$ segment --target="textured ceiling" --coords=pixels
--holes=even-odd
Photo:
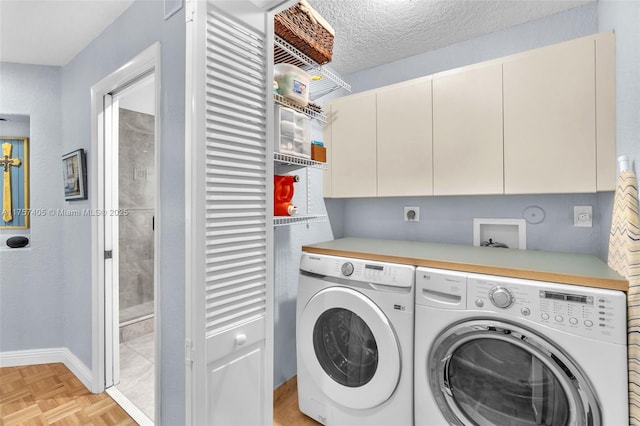
[[[455,43],[589,3],[597,0],[307,0],[336,30],[332,67],[342,74],[347,74]],[[48,65],[65,65],[131,5],[134,0],[0,0],[0,61]]]
[[[331,67],[344,75],[449,45],[597,1],[595,0],[406,0],[307,0],[334,28],[336,33]]]
[[[69,62],[132,4],[134,0],[0,0],[0,61],[31,64],[63,66]]]

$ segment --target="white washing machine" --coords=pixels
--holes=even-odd
[[[628,424],[626,312],[626,298],[623,292],[578,286],[423,268],[416,270],[415,425],[526,425],[616,426]]]
[[[297,304],[297,376],[299,409],[307,415],[325,425],[413,425],[413,357],[414,291],[415,267],[411,266],[306,253],[302,252]]]

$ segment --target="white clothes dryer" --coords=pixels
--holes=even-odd
[[[628,395],[626,329],[626,297],[623,292],[579,286],[424,268],[416,268],[415,425],[441,426],[448,425],[533,425],[612,426],[628,424]]]
[[[326,425],[413,425],[413,359],[414,289],[415,267],[411,266],[307,253],[302,252],[297,303],[297,374],[299,408],[305,414]]]

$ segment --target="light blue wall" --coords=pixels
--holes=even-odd
[[[629,157],[633,168],[637,176],[640,169],[640,7],[640,2],[635,0],[600,0],[598,4],[599,18],[599,31],[605,31],[614,30],[616,34],[616,109],[617,156],[625,155]],[[601,216],[609,214],[609,228],[614,195],[610,194],[600,194]],[[608,238],[601,238],[601,258],[606,258],[608,250]]]
[[[640,1],[632,0],[600,0],[598,4],[599,16],[599,31],[605,31],[614,30],[616,34],[616,67],[617,90],[616,94],[617,108],[617,155],[627,155],[634,162],[636,175],[640,169]]]
[[[306,244],[310,244],[334,239],[329,222],[322,222],[305,225],[299,225],[276,227],[274,231],[275,293],[274,322],[274,387],[278,386],[296,374],[296,338],[295,340],[297,290],[301,247]],[[309,193],[312,214],[327,214],[322,197],[322,171],[317,169],[310,169],[309,174],[311,189]],[[307,195],[307,175],[305,169],[299,169],[290,173],[299,175],[301,180],[295,184],[295,192],[293,203],[303,209],[300,213],[306,213]]]
[[[274,307],[274,387],[278,386],[295,375],[297,370],[296,363],[296,312],[297,292],[301,247],[306,244],[310,244],[334,239],[332,228],[337,220],[330,223],[326,221],[307,225],[299,225],[276,227],[274,231],[275,292]],[[317,214],[327,214],[329,206],[325,204],[322,194],[322,171],[314,168],[307,170],[303,168],[288,173],[280,172],[276,169],[276,173],[287,174],[297,174],[301,181],[295,184],[293,203],[299,207],[301,214],[307,213],[307,204],[310,203],[310,213]],[[322,129],[320,123],[313,119],[312,124],[312,133],[313,139],[322,139]]]
[[[160,201],[162,214],[158,237],[161,245],[160,270],[160,301],[161,329],[157,331],[157,337],[161,343],[161,402],[163,424],[184,424],[185,369],[184,354],[185,331],[184,208],[184,154],[185,42],[185,20],[184,9],[165,22],[163,1],[136,0],[133,5],[72,61],[62,68],[62,136],[61,151],[66,152],[81,148],[87,149],[88,157],[97,154],[91,151],[91,87],[157,41],[161,43],[160,147],[160,169],[158,173],[161,188]],[[91,318],[90,217],[69,217],[58,222],[66,232],[61,240],[64,254],[65,286],[63,291],[65,314],[63,318],[66,346],[86,364],[91,366]],[[89,194],[90,200],[66,204],[72,208],[89,208],[93,194]]]
[[[594,194],[577,194],[555,195],[395,198],[326,200],[336,238],[352,236],[419,240],[451,243],[472,244],[472,218],[477,217],[506,218],[521,218],[525,208],[535,204],[546,211],[544,223],[527,226],[528,249],[533,249],[593,254],[606,259],[613,196],[611,192]],[[580,37],[615,28],[617,34],[618,64],[618,152],[624,152],[636,159],[640,158],[638,103],[638,78],[640,68],[638,59],[640,2],[606,0],[525,24],[363,71],[346,77],[355,92],[367,90],[422,76]],[[573,205],[592,205],[594,210],[594,226],[590,228],[573,227]],[[403,206],[421,206],[421,221],[417,223],[403,222]],[[606,19],[606,24],[599,23],[599,19]]]
[[[599,202],[596,194],[563,194],[559,195],[466,196],[446,197],[379,198],[356,199],[345,201],[344,237],[366,237],[401,240],[427,241],[431,242],[469,245],[473,244],[473,218],[522,218],[524,210],[530,206],[539,206],[545,213],[544,221],[538,224],[527,224],[527,249],[593,254],[598,252],[602,229],[600,218],[595,216],[593,228],[573,227],[573,205],[591,205],[596,212]],[[404,222],[404,213],[403,206],[416,206],[420,208],[420,222]]]
[[[0,249],[0,352],[65,347],[63,328],[65,308],[62,295],[64,291],[62,245],[63,229],[54,214],[31,215],[31,247],[20,249]],[[60,93],[60,71],[58,67],[35,66],[6,63],[0,63],[0,114],[18,114],[30,117],[30,208],[38,211],[61,208],[63,203],[62,178],[60,163],[61,132]],[[0,126],[0,133],[13,130],[11,122]],[[0,231],[0,237],[4,236],[6,231]]]

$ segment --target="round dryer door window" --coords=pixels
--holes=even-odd
[[[503,322],[487,320],[475,320],[456,325],[442,333],[432,348],[430,359],[430,382],[433,393],[442,411],[452,424],[465,425],[551,425],[556,426],[601,425],[600,411],[590,384],[577,365],[549,342],[536,335],[533,331]]]
[[[298,336],[301,357],[315,381],[325,395],[337,403],[350,408],[363,409],[375,407],[386,401],[394,393],[400,378],[401,367],[400,348],[394,330],[384,312],[370,299],[358,291],[343,287],[331,287],[321,291],[312,297],[304,308],[298,326]]]

